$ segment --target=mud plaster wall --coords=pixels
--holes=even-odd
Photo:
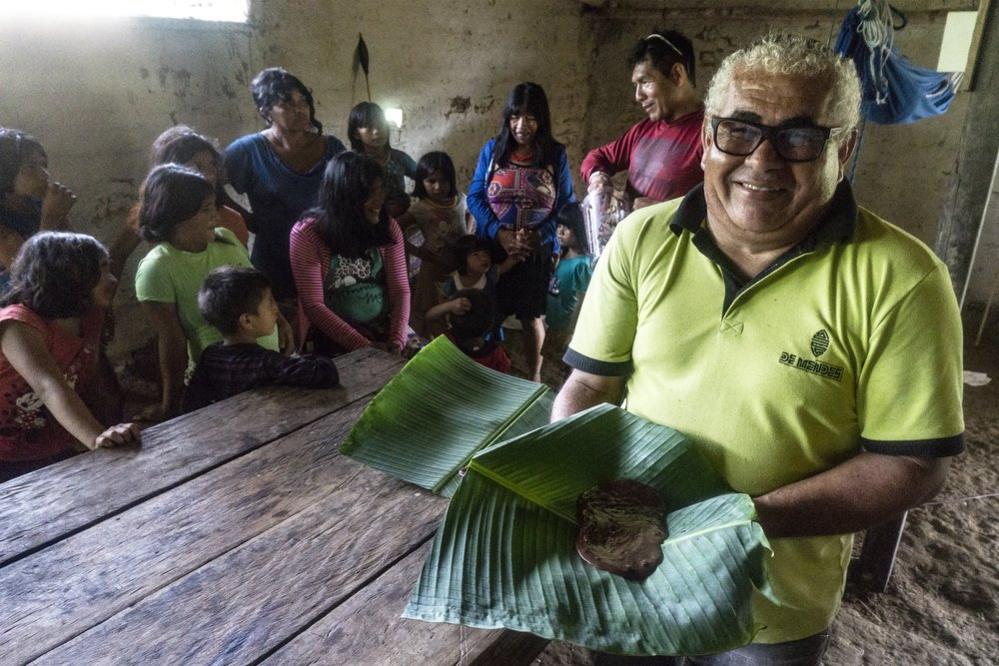
[[[703,94],[722,57],[773,27],[788,29],[831,43],[835,40],[843,15],[852,2],[776,2],[749,8],[746,3],[727,3],[743,7],[723,9],[713,2],[684,3],[698,8],[651,10],[633,5],[654,3],[623,3],[590,17],[596,45],[585,136],[588,146],[610,141],[642,117],[634,101],[626,58],[632,43],[658,26],[677,28],[693,40],[697,55],[696,70],[697,86]],[[860,203],[931,245],[958,149],[969,93],[959,93],[946,114],[910,125],[883,126],[869,123],[865,128],[854,185]],[[945,10],[975,9],[974,3],[946,2],[896,2],[908,15],[910,25],[896,34],[896,46],[914,63],[935,68],[946,17]],[[995,247],[989,256],[979,256],[979,265],[995,265]]]
[[[286,0],[251,2],[251,23],[241,26],[149,19],[66,24],[13,22],[0,23],[0,125],[22,128],[38,136],[48,151],[53,177],[69,184],[80,196],[72,215],[75,228],[109,242],[133,201],[145,172],[149,144],[163,129],[179,121],[220,139],[223,146],[238,136],[262,129],[247,88],[254,74],[265,66],[281,65],[293,72],[315,91],[317,114],[327,130],[344,140],[348,110],[366,95],[362,78],[352,81],[352,56],[359,32],[363,32],[371,55],[371,95],[380,105],[402,107],[406,118],[401,132],[393,132],[393,144],[416,157],[434,148],[448,151],[457,163],[460,187],[466,187],[482,144],[497,131],[506,92],[518,81],[533,80],[543,85],[550,97],[555,135],[569,147],[572,165],[581,159],[588,47],[577,0],[471,0],[459,4],[414,0],[384,0],[380,3]],[[133,255],[116,300],[118,324],[113,356],[144,343],[151,332],[142,320],[134,297],[134,266],[147,248],[143,243]]]

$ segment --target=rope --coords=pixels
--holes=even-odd
[[[887,85],[883,85],[885,81],[884,71],[893,48],[894,36],[893,16],[891,7],[886,0],[861,0],[857,3],[860,9],[858,30],[871,52],[871,56],[867,64],[871,80],[879,83],[876,87],[876,104],[884,104],[887,100]]]

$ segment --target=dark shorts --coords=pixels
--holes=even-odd
[[[500,322],[511,314],[522,320],[534,319],[543,315],[546,311],[548,289],[553,273],[553,259],[551,245],[543,245],[529,257],[501,276],[497,284],[497,310]]]

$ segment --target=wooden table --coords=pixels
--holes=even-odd
[[[400,361],[370,348],[339,358],[342,388],[320,391],[280,388],[252,391],[144,431],[141,450],[100,450],[0,484],[0,663],[84,664],[137,663],[399,664],[528,663],[546,642],[525,634],[405,620],[400,617],[447,501],[341,456],[337,449],[371,397],[400,368]]]

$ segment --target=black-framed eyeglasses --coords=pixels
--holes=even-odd
[[[747,156],[753,153],[765,139],[769,140],[779,156],[789,162],[803,162],[814,161],[820,157],[830,136],[844,128],[808,125],[792,126],[771,126],[739,119],[714,117],[711,120],[714,144],[721,152],[736,156]]]

